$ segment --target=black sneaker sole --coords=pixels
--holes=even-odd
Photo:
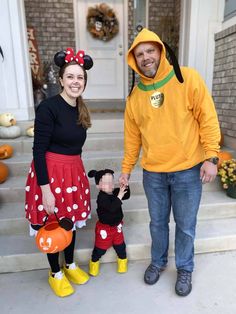
[[[190,288],[187,292],[183,293],[179,291],[175,288],[175,291],[178,296],[184,296],[182,297],[186,296],[190,294],[192,290],[192,284]]]

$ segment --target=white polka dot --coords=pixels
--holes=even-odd
[[[54,212],[58,213],[58,208],[56,206],[54,209]]]
[[[84,171],[83,173],[84,177],[86,175]]]
[[[31,172],[31,178],[35,177],[34,176],[34,172]]]
[[[46,216],[44,217],[43,218],[44,223],[47,218],[47,216]]]
[[[29,219],[31,219],[31,214],[29,214]]]
[[[51,183],[55,182],[54,181],[54,178],[51,178]]]
[[[106,239],[107,237],[107,232],[104,230],[100,230],[100,234],[102,239]]]
[[[73,209],[76,209],[74,210],[78,209],[78,205],[77,204],[73,204]]]
[[[72,208],[68,206],[67,209],[68,212],[71,212]]]
[[[39,211],[43,211],[43,207],[44,209],[43,205],[39,205],[38,208]]]
[[[84,187],[83,183],[81,184],[82,188]]]
[[[83,57],[83,54],[81,53],[78,55],[81,57]]]
[[[64,182],[64,178],[62,178],[62,182]]]
[[[32,169],[30,166],[29,173],[31,173]]]
[[[87,205],[87,201],[85,199],[84,204],[85,207]]]
[[[74,192],[77,191],[77,187],[75,186],[73,186],[72,189]]]
[[[78,176],[78,181],[80,181],[80,176]]]
[[[82,218],[86,218],[87,214],[86,212],[83,212],[81,215]]]
[[[88,209],[89,212],[91,210],[89,205],[87,209]]]
[[[64,202],[64,198],[62,198],[62,204]]]
[[[30,190],[30,186],[26,186],[25,189],[28,193]]]
[[[82,195],[80,195],[80,199],[82,200]]]
[[[28,208],[28,204],[26,204],[25,207],[26,211]]]
[[[69,186],[66,190],[67,193],[72,193],[72,188],[70,187]]]
[[[55,193],[59,194],[61,191],[61,190],[58,186],[55,190]]]
[[[88,194],[89,193],[89,189],[86,189],[85,192],[85,194]]]
[[[72,216],[71,220],[74,222],[75,220],[75,216]]]
[[[37,201],[39,197],[36,193],[35,198],[36,202]]]

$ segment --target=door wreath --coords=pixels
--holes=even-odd
[[[87,28],[89,32],[93,37],[104,41],[108,41],[110,40],[118,33],[119,29],[119,25],[118,20],[114,12],[107,4],[103,3],[102,3],[88,9],[87,22]]]

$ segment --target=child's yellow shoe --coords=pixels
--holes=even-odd
[[[81,284],[85,284],[89,279],[89,275],[75,264],[76,263],[72,263],[69,267],[70,268],[66,268],[64,265],[63,269],[68,280],[74,283],[79,285]]]
[[[119,273],[123,273],[127,272],[128,267],[127,266],[128,261],[126,257],[126,259],[122,259],[118,258],[117,261],[117,272]]]
[[[91,260],[90,259],[89,266],[89,274],[96,277],[97,276],[99,275],[100,263],[100,261],[94,262]]]
[[[53,277],[51,272],[49,272],[49,277],[48,281],[51,288],[57,296],[62,297],[68,296],[74,293],[74,289],[73,288],[69,282],[65,275],[61,270],[60,272],[56,273],[54,277]]]

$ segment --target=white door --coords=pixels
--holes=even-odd
[[[102,1],[105,3],[114,11],[119,23],[119,30],[115,37],[108,41],[103,41],[92,36],[87,29],[87,14],[89,8],[101,4],[97,1],[76,0],[77,6],[76,10],[77,20],[77,25],[76,25],[78,37],[76,40],[77,44],[77,49],[83,50],[93,58],[94,64],[93,68],[88,71],[88,84],[83,95],[84,99],[124,99],[125,95],[125,81],[124,74],[125,76],[124,65],[124,14],[124,0],[114,0]]]

